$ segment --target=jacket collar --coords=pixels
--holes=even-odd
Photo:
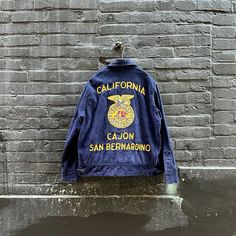
[[[123,66],[132,65],[136,65],[136,64],[132,59],[126,58],[118,58],[120,59],[116,59],[112,61],[107,65],[110,66]]]

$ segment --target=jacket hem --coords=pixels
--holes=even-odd
[[[78,175],[77,170],[65,170],[61,172],[61,178],[63,182],[77,182],[79,180],[79,176]]]
[[[109,164],[107,165],[92,165],[86,166],[83,168],[78,169],[78,173],[79,175],[88,176],[138,176],[143,175],[150,176],[159,174],[163,172],[155,167],[150,166],[146,165],[118,164],[117,165],[113,164]]]
[[[169,184],[179,183],[179,179],[177,171],[176,172],[176,173],[171,174],[173,175],[169,174],[165,174],[166,183]]]

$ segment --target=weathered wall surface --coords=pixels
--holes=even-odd
[[[236,68],[235,54],[236,44],[235,1],[205,1],[201,0],[191,1],[162,1],[158,0],[142,1],[125,0],[119,1],[82,1],[70,0],[57,1],[49,0],[9,1],[1,0],[0,5],[0,58],[1,98],[0,126],[1,152],[0,157],[1,193],[22,193],[31,189],[36,192],[39,185],[59,183],[59,170],[61,154],[68,126],[80,94],[85,83],[96,70],[102,66],[105,60],[121,56],[112,50],[117,39],[130,46],[125,50],[125,56],[135,59],[140,66],[150,73],[159,82],[171,135],[174,142],[176,158],[179,165],[220,166],[235,166],[236,150]]]
[[[212,169],[208,171],[200,170],[190,173],[186,169],[182,174],[183,181],[181,181],[180,188],[181,189],[180,198],[176,196],[169,197],[152,194],[144,195],[139,190],[144,188],[140,185],[138,194],[124,195],[92,195],[88,196],[76,195],[28,195],[24,196],[20,195],[16,195],[0,196],[0,236],[64,236],[68,235],[73,236],[82,236],[99,235],[108,236],[112,235],[117,236],[187,236],[191,235],[196,236],[200,235],[205,236],[233,236],[236,232],[235,183],[236,171],[227,171],[222,179],[222,171]],[[125,186],[119,188],[124,190]],[[191,176],[190,180],[187,176]]]
[[[199,235],[199,228],[207,235],[233,235],[236,231],[234,227],[235,215],[235,193],[233,192],[236,166],[236,71],[236,1],[224,0],[147,0],[123,0],[117,1],[93,0],[0,0],[0,193],[4,199],[0,199],[0,235],[9,236],[11,230],[21,230],[19,235],[35,235],[42,232],[54,235],[77,235],[75,225],[90,225],[99,219],[114,219],[114,223],[126,217],[133,222],[132,227],[126,230],[127,235],[153,235],[142,230],[153,230],[174,229],[163,231],[161,235]],[[181,175],[180,196],[168,196],[161,176],[148,178],[90,178],[73,185],[60,183],[60,167],[61,155],[69,123],[84,85],[91,75],[108,61],[121,55],[111,50],[117,40],[129,45],[124,52],[125,57],[132,58],[158,81],[162,95],[170,133],[174,142],[175,152]],[[139,215],[135,219],[133,215],[103,215],[103,211],[109,211]],[[88,216],[98,214],[89,218],[76,220],[72,216]],[[28,196],[16,196],[11,201],[8,197],[12,194]],[[30,205],[30,209],[23,221],[22,216]],[[30,194],[44,194],[35,199]],[[215,226],[223,223],[224,231]],[[62,228],[52,228],[52,225],[63,225]],[[188,216],[190,228],[183,228],[187,223]],[[119,226],[113,227],[121,235]],[[67,227],[72,231],[62,231]],[[211,224],[204,224],[210,219]],[[28,229],[22,230],[28,225]]]

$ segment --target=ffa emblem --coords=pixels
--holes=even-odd
[[[133,95],[111,95],[113,96],[109,96],[108,99],[115,102],[115,103],[111,105],[108,111],[108,120],[112,126],[113,126],[117,128],[125,128],[132,124],[132,123],[134,119],[134,111],[130,104],[131,104],[130,99],[131,99],[135,96]]]

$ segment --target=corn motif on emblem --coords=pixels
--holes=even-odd
[[[134,111],[130,104],[131,104],[130,100],[134,97],[134,95],[130,95],[126,94],[128,95],[113,95],[108,97],[108,99],[115,102],[115,103],[111,105],[108,111],[108,120],[112,126],[116,127],[117,128],[125,128],[132,124],[134,120]]]

